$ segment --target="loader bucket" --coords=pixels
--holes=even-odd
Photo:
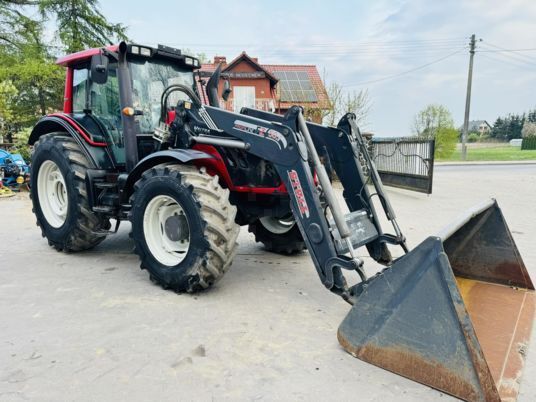
[[[456,224],[448,228],[438,237],[429,237],[409,253],[356,289],[355,304],[339,327],[338,338],[343,348],[355,357],[467,401],[512,401],[516,400],[527,346],[533,322],[535,307],[534,287],[496,201],[492,200],[471,211]]]

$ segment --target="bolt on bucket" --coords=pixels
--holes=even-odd
[[[356,288],[355,304],[339,327],[338,338],[343,348],[357,358],[468,401],[516,401],[523,365],[534,317],[536,299],[533,285],[496,200],[491,200],[472,210],[456,224],[447,228],[437,237],[429,237],[409,253],[381,272]]]

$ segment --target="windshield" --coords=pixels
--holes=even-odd
[[[141,133],[152,134],[159,123],[161,110],[160,105],[161,96],[165,88],[173,84],[182,84],[194,89],[194,83],[193,72],[177,65],[170,61],[155,59],[141,59],[136,59],[130,60],[130,64],[132,79],[133,105],[135,109],[139,109],[143,111],[143,115],[137,117]],[[187,96],[180,92],[175,92],[168,98],[168,105],[176,105],[179,99],[188,100]]]

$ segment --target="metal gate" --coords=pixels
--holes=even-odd
[[[417,137],[402,137],[400,138],[373,138],[371,142],[371,154],[383,183],[387,186],[392,186],[428,194],[432,193],[434,153],[435,140],[424,139]]]

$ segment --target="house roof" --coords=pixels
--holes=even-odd
[[[259,64],[257,61],[252,58],[244,51],[229,63],[222,69],[222,73],[224,73],[231,70],[237,65],[241,62],[244,61],[256,68],[264,72],[271,82],[272,86],[276,84],[279,80],[267,70],[264,66]]]
[[[472,120],[474,121],[469,121],[468,126],[468,132],[478,132],[481,125],[484,124],[490,128],[488,129],[492,129],[492,126],[485,120]],[[460,130],[463,130],[463,124],[460,128]]]
[[[278,79],[275,77],[275,73],[285,71],[302,72],[306,72],[317,97],[317,102],[306,102],[302,103],[292,102],[284,102],[278,101],[277,109],[287,109],[294,105],[309,107],[313,104],[320,108],[329,108],[329,98],[319,73],[315,65],[298,65],[276,64],[260,64],[243,51],[239,56],[234,59],[222,69],[222,73],[230,70],[242,60],[244,60],[264,71],[269,78],[277,83]],[[215,71],[217,64],[209,63],[205,63],[201,65],[201,72],[211,73]]]
[[[283,71],[306,72],[309,79],[317,96],[317,102],[311,102],[318,104],[319,108],[329,108],[329,98],[319,73],[315,65],[284,65],[263,65],[264,68],[272,73],[275,73],[279,71]],[[311,103],[279,102],[278,108],[287,109],[294,105],[306,106],[310,106]]]

